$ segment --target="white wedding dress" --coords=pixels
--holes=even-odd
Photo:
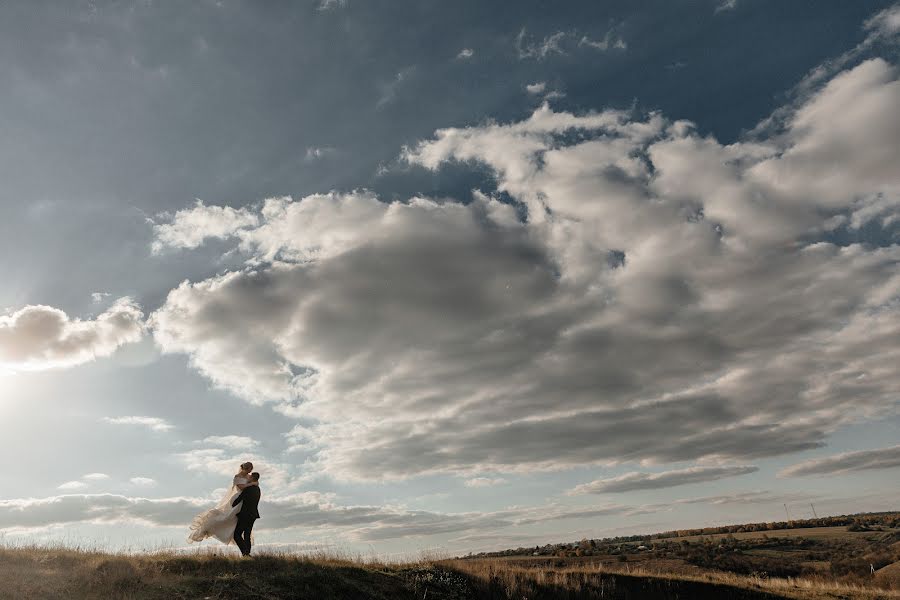
[[[236,474],[230,489],[216,506],[197,515],[193,520],[190,526],[191,532],[188,537],[188,542],[200,542],[210,537],[215,538],[226,545],[234,543],[233,537],[242,503],[232,507],[231,504],[241,492],[237,485],[250,483],[250,479]]]

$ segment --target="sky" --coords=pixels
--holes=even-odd
[[[0,490],[0,543],[69,543],[117,549],[184,548],[191,517],[218,501],[240,463],[251,459],[263,477],[257,542],[275,548],[400,556],[451,554],[722,524],[896,509],[900,444],[900,4],[879,1],[671,0],[640,2],[478,2],[324,0],[289,2],[13,1],[0,4],[0,436],[8,481]]]

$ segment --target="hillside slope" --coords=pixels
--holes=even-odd
[[[89,600],[224,599],[244,600],[279,599],[342,600],[490,600],[623,599],[659,600],[732,598],[739,600],[776,600],[780,598],[856,598],[870,600],[878,598],[900,598],[891,592],[841,590],[835,594],[796,585],[782,589],[761,589],[758,582],[740,578],[723,579],[609,572],[581,569],[516,570],[488,561],[444,561],[401,565],[367,564],[337,559],[266,555],[247,560],[227,556],[166,554],[118,555],[73,550],[32,548],[0,549],[0,598]]]

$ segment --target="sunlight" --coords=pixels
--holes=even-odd
[[[5,415],[10,414],[12,407],[15,403],[14,391],[16,390],[16,384],[21,385],[21,378],[17,378],[15,373],[0,366],[0,419]]]

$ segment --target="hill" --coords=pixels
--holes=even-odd
[[[387,564],[320,557],[263,555],[249,560],[223,555],[182,555],[171,553],[120,555],[65,549],[35,548],[0,548],[0,598],[90,600],[225,599],[396,600],[517,600],[596,599],[601,598],[655,600],[732,598],[738,600],[775,600],[779,598],[801,598],[825,600],[848,599],[871,600],[900,598],[900,592],[804,581],[707,573],[692,574],[653,573],[635,569],[623,570],[605,569],[589,564],[525,566],[498,559],[451,560],[405,564]]]
[[[575,555],[575,550],[580,547],[584,554],[590,555],[597,548],[627,548],[631,546],[668,541],[695,541],[733,537],[739,539],[755,539],[767,537],[793,537],[806,538],[825,537],[854,537],[865,538],[879,532],[900,532],[900,512],[890,511],[874,513],[862,513],[795,520],[738,524],[694,529],[689,529],[588,540],[584,539],[579,542],[566,542],[534,547],[523,547],[491,552],[484,552],[468,556],[485,557],[518,556],[522,555],[561,556]],[[892,541],[897,542],[900,538],[898,533]],[[589,547],[583,547],[585,541],[590,542]],[[863,535],[849,536],[850,533]]]

